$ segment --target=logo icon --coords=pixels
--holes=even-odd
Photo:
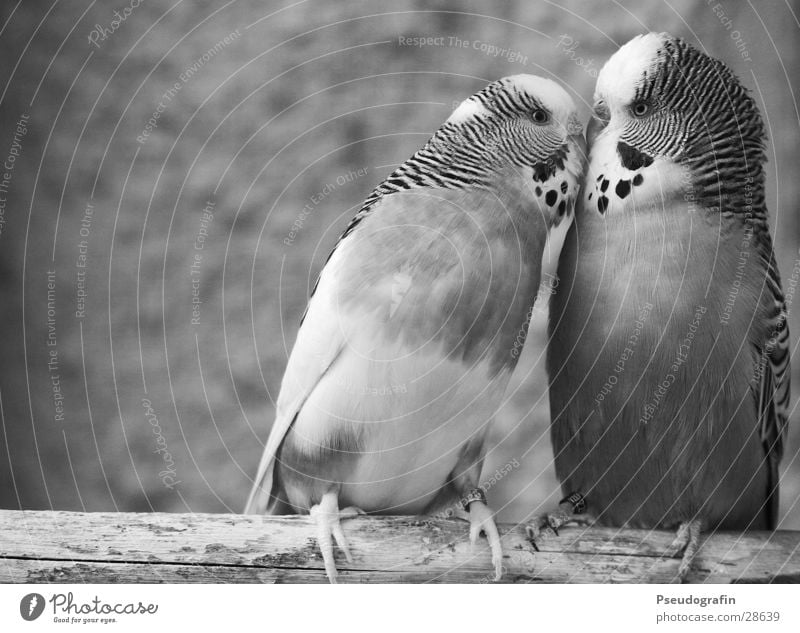
[[[41,594],[35,593],[30,593],[23,597],[20,602],[20,614],[23,619],[27,621],[32,621],[37,619],[43,612],[45,605],[45,599]]]

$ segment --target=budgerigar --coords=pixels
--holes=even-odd
[[[785,306],[767,221],[764,186],[764,129],[755,101],[728,68],[680,39],[666,34],[648,34],[634,38],[609,59],[597,78],[593,119],[588,126],[589,162],[573,224],[560,257],[558,291],[551,304],[548,370],[550,379],[551,431],[557,474],[565,491],[584,492],[590,514],[603,525],[679,529],[674,551],[684,554],[677,573],[684,580],[697,550],[701,529],[774,529],[778,515],[778,470],[786,429],[790,373]]]
[[[496,80],[461,104],[429,141],[373,191],[342,235],[320,275],[303,320],[283,378],[275,419],[247,506],[246,513],[309,513],[314,518],[328,578],[336,581],[332,536],[349,561],[351,557],[339,519],[363,512],[381,514],[428,514],[451,506],[471,522],[470,535],[473,544],[482,530],[489,540],[496,577],[502,568],[500,539],[479,480],[490,425],[517,359],[516,346],[527,330],[528,314],[536,296],[548,240],[568,227],[584,163],[583,130],[571,97],[555,82],[528,74]]]

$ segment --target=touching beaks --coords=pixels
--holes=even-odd
[[[570,136],[582,135],[583,131],[583,126],[580,120],[577,115],[573,113],[569,116],[566,127],[567,135]]]
[[[589,146],[593,145],[597,137],[608,124],[610,119],[610,111],[607,105],[602,99],[595,103],[592,116],[587,127],[587,141]]]
[[[571,134],[569,135],[568,140],[577,148],[578,154],[583,162],[587,160],[587,142],[582,132],[581,133]]]

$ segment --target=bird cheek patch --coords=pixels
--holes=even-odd
[[[622,165],[630,171],[634,171],[653,164],[653,158],[650,156],[621,141],[617,145],[617,149]]]
[[[565,162],[568,151],[567,145],[562,145],[547,158],[543,161],[533,165],[533,181],[543,183],[553,177],[557,172],[565,168]]]
[[[549,158],[547,160],[533,165],[533,181],[544,183],[555,174],[556,170],[555,162]]]

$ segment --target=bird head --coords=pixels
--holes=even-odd
[[[583,130],[574,101],[564,89],[552,80],[526,74],[518,74],[495,81],[461,103],[453,112],[437,134],[446,140],[456,155],[473,154],[491,172],[515,173],[522,176],[538,198],[540,208],[546,212],[549,226],[556,225],[570,213],[578,190],[585,162],[585,144]]]
[[[633,192],[679,190],[708,207],[730,209],[737,207],[732,197],[740,191],[742,179],[749,179],[754,187],[763,183],[764,139],[763,125],[755,102],[726,65],[706,55],[679,38],[663,33],[649,33],[634,38],[619,49],[607,62],[598,75],[592,118],[587,129],[590,158],[589,192],[596,196],[592,202],[600,212],[624,208],[628,201],[619,202]],[[654,177],[648,179],[648,170]]]

